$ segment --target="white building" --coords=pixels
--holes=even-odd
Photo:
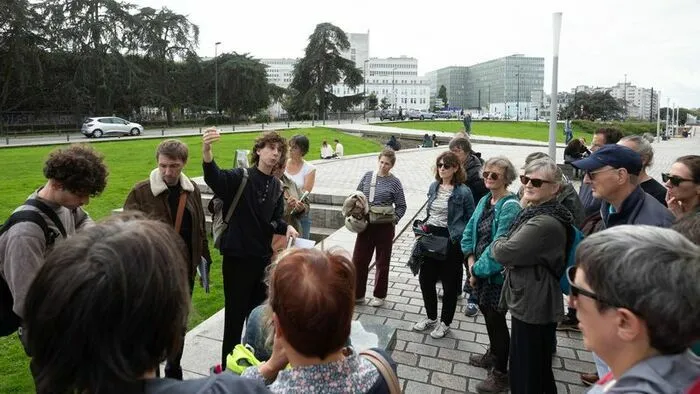
[[[622,100],[623,106],[626,110],[626,117],[630,117],[642,119],[648,119],[656,117],[658,102],[658,91],[653,91],[652,97],[652,89],[643,88],[632,85],[630,82],[625,83],[619,83],[611,88],[611,96],[619,100]]]
[[[428,109],[430,104],[430,87],[426,77],[418,76],[418,59],[410,57],[402,56],[397,58],[393,57],[385,58],[369,58],[366,65],[366,89],[367,95],[374,93],[379,101],[385,98],[390,103],[392,108],[413,109]]]
[[[260,59],[261,63],[269,67],[266,69],[268,82],[287,89],[292,81],[294,66],[299,59],[285,58],[270,58],[268,59]]]

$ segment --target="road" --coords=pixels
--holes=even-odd
[[[197,135],[207,127],[187,127],[184,128],[146,129],[141,136],[135,137],[128,136],[120,137],[87,138],[78,131],[71,133],[50,134],[36,135],[24,135],[16,137],[10,136],[3,138],[0,142],[0,147],[25,146],[59,144],[69,142],[80,142],[87,143],[99,141],[111,141],[141,139],[155,138],[159,138],[163,136],[174,137]],[[282,130],[288,128],[301,128],[324,125],[323,121],[315,121],[312,126],[312,121],[304,121],[300,122],[279,122],[264,124],[236,125],[227,125],[217,126],[218,129],[224,132],[246,132],[266,130]],[[337,120],[326,120],[325,125],[331,127],[335,125],[346,123],[368,123],[379,122],[378,118],[371,118],[363,119],[340,120],[340,124]]]

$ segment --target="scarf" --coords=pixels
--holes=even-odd
[[[562,205],[553,198],[553,199],[542,204],[528,207],[522,210],[513,222],[510,227],[506,238],[509,238],[522,224],[535,217],[541,215],[548,215],[553,217],[561,222],[567,227],[573,224],[573,217],[569,210]]]

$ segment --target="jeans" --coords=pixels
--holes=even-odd
[[[269,332],[268,327],[264,318],[264,310],[267,306],[263,304],[254,308],[248,317],[246,324],[246,328],[243,339],[243,343],[253,347],[255,357],[260,361],[267,361],[271,357],[272,347],[266,346],[266,342]]]
[[[308,239],[310,239],[310,235],[311,221],[309,213],[307,212],[299,218],[301,226],[301,238]]]

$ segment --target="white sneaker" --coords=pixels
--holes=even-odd
[[[369,306],[375,307],[379,307],[383,305],[384,303],[384,299],[375,297],[369,302]]]
[[[356,305],[362,305],[366,303],[366,301],[365,297],[361,297],[356,299],[355,302]]]
[[[444,337],[450,329],[451,328],[444,323],[445,322],[440,322],[440,324],[436,326],[434,330],[430,333],[430,336],[436,339],[439,339]]]
[[[412,329],[415,331],[423,331],[427,329],[427,328],[431,328],[435,326],[437,323],[437,319],[433,320],[428,318],[424,318],[418,322],[413,325]]]

